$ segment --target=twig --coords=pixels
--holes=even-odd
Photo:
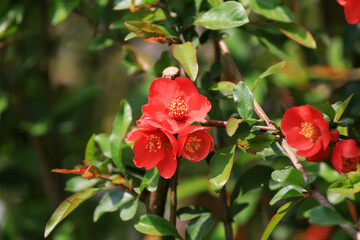
[[[220,208],[222,220],[224,224],[225,230],[226,240],[232,240],[233,238],[233,232],[230,219],[229,216],[229,209],[227,204],[226,187],[224,186],[220,191]]]
[[[158,186],[156,191],[151,193],[150,195],[150,199],[148,207],[148,213],[157,215],[163,217],[164,213],[165,206],[167,193],[169,184],[169,180],[162,177],[160,177],[158,182]]]
[[[295,167],[295,168],[302,172],[303,177],[305,181],[308,179],[309,175],[308,173],[292,149],[288,144],[285,138],[281,137],[279,140],[282,147]],[[227,65],[231,68],[233,73],[235,76],[237,82],[243,82],[243,79],[234,61],[231,56],[230,52],[224,40],[219,40],[219,45]],[[311,195],[320,205],[325,206],[329,208],[334,209],[334,208],[320,192],[317,187],[315,183],[311,183],[312,190]],[[275,128],[275,127],[272,123],[269,118],[254,98],[254,109],[258,116],[265,121],[266,125],[270,127]],[[347,224],[340,224],[340,227],[344,229],[349,235],[355,239],[360,239],[355,228]]]

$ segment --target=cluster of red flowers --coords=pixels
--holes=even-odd
[[[360,0],[337,0],[340,5],[344,6],[344,11],[346,19],[349,24],[356,24],[360,22]]]
[[[358,170],[356,169],[360,159],[360,150],[354,140],[350,139],[339,141],[339,132],[335,129],[329,129],[329,124],[324,118],[321,112],[315,108],[307,105],[306,106],[292,107],[285,112],[283,119],[281,122],[281,130],[290,146],[298,150],[296,155],[303,157],[308,161],[318,162],[324,160],[328,157],[330,150],[330,142],[335,142],[331,158],[332,164],[339,173],[345,173]]]
[[[213,140],[210,134],[205,131],[207,128],[201,126],[191,125],[194,122],[204,119],[211,108],[211,105],[207,98],[199,94],[193,83],[187,77],[179,78],[179,77],[174,80],[162,77],[154,80],[149,89],[148,103],[142,107],[142,117],[136,122],[140,128],[127,133],[125,140],[131,141],[135,141],[133,149],[135,156],[133,160],[136,166],[140,168],[144,167],[147,170],[156,166],[161,176],[165,178],[171,178],[175,172],[177,167],[177,157],[183,156],[184,158],[195,162],[204,159],[214,147]]]

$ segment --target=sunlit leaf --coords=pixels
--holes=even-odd
[[[150,235],[163,236],[170,236],[182,239],[182,238],[177,231],[174,225],[165,219],[159,216],[150,214],[148,214],[140,217],[140,218],[134,225],[135,229],[142,233]]]
[[[214,30],[229,28],[238,27],[243,25],[249,22],[246,12],[244,8],[240,3],[233,1],[228,1],[230,2],[225,2],[213,8],[206,12],[195,20],[194,24],[203,26],[203,27]]]
[[[304,186],[304,181],[301,172],[293,167],[286,167],[283,169],[275,170],[271,175],[272,179],[277,182],[281,183],[284,185],[295,185]]]
[[[49,10],[49,14],[50,20],[52,24],[57,24],[66,19],[67,17],[70,13],[80,2],[80,0],[53,0],[48,3],[50,3]]]
[[[233,165],[233,161],[235,150],[235,145],[231,145],[227,147],[220,150],[215,153],[210,162],[209,171],[209,181],[214,191],[218,192],[225,185],[229,178],[231,170]]]
[[[138,36],[145,39],[160,37],[165,37],[166,35],[164,31],[157,26],[145,22],[139,21],[127,21],[126,23],[125,21],[125,26],[132,32],[136,34]]]
[[[282,199],[293,197],[299,197],[303,196],[306,191],[305,189],[299,186],[295,185],[286,185],[286,186],[280,189],[271,200],[269,204],[272,205],[276,204],[276,203]]]
[[[257,78],[252,88],[252,91],[254,91],[261,80],[273,74],[278,72],[282,69],[283,69],[286,64],[286,61],[282,61],[280,62],[275,64],[271,66]]]
[[[355,193],[360,192],[360,175],[358,172],[354,172],[352,173],[348,173],[346,179],[340,180],[335,182],[328,187],[329,191],[344,194],[351,194]]]
[[[110,135],[108,134],[97,134],[94,139],[95,141],[99,146],[101,151],[104,155],[104,156],[108,158],[112,158],[111,154],[110,143]]]
[[[334,120],[335,123],[339,122],[340,119],[342,115],[346,109],[353,95],[354,94],[350,95],[344,102],[342,102],[340,106],[336,107],[338,109],[335,109],[336,112]]]
[[[258,134],[260,135],[256,135],[255,137],[248,140],[247,141],[247,145],[245,150],[251,153],[254,153],[259,152],[270,146],[272,144],[277,141],[278,137],[274,136],[275,135],[262,134]]]
[[[241,120],[234,118],[229,118],[226,125],[226,131],[227,133],[230,137],[234,135],[241,121]]]
[[[234,102],[236,103],[237,109],[241,117],[245,119],[250,119],[253,117],[254,113],[254,98],[252,93],[248,86],[243,82],[241,82],[235,86],[233,92]]]
[[[177,214],[178,218],[182,221],[185,221],[193,219],[198,217],[203,214],[210,214],[211,212],[210,210],[202,206],[196,205],[191,205],[184,207],[180,208],[177,210]]]
[[[272,24],[279,28],[281,32],[283,32],[286,36],[304,46],[310,48],[316,48],[316,42],[311,33],[306,29],[304,27],[294,23],[275,22]]]
[[[279,0],[251,0],[250,2],[249,0],[249,5],[253,10],[259,14],[260,14],[267,18],[283,22],[292,22],[292,14],[288,7]]]
[[[113,38],[108,36],[102,35],[103,36],[96,37],[92,39],[88,48],[91,51],[95,51],[99,50],[112,46],[114,43],[115,42]]]
[[[130,106],[126,100],[125,99],[121,101],[119,110],[114,122],[112,132],[110,136],[110,146],[112,158],[115,164],[120,170],[124,174],[125,170],[122,160],[122,155],[120,151],[121,147],[121,144],[127,132],[127,130],[132,120],[132,111]]]
[[[195,81],[196,78],[198,73],[198,68],[197,55],[196,57],[197,51],[194,45],[190,42],[185,42],[187,43],[179,44],[174,44],[172,50],[174,58],[179,62],[187,74],[188,74],[192,81]]]
[[[84,159],[88,161],[92,164],[93,164],[93,161],[96,160],[95,153],[95,142],[94,140],[96,135],[94,133],[89,140],[86,146],[85,153],[85,157]]]
[[[263,234],[261,238],[261,240],[267,240],[274,229],[281,220],[291,209],[294,205],[298,203],[301,199],[297,200],[293,200],[295,201],[288,202],[278,209],[277,213],[272,217]]]
[[[205,213],[200,215],[200,216],[189,221],[185,228],[185,233],[186,239],[193,240],[199,240],[204,239],[205,236],[211,231],[214,226],[216,222],[216,221],[212,219],[212,215],[208,213]]]
[[[64,200],[58,207],[50,218],[45,228],[44,238],[45,237],[46,238],[57,225],[76,208],[83,202],[96,194],[100,191],[104,189],[105,188],[89,188],[76,193]]]
[[[80,176],[76,176],[71,178],[66,182],[66,191],[75,192],[76,192],[92,187],[102,180],[97,178],[91,179],[87,179]]]
[[[120,218],[123,221],[127,221],[132,219],[135,215],[136,214],[139,202],[138,198],[133,198],[126,202],[120,206],[119,210]]]

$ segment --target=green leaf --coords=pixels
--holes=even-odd
[[[274,229],[284,216],[290,211],[292,207],[302,200],[303,199],[300,199],[296,200],[288,202],[278,209],[277,213],[272,217],[263,234],[261,238],[261,240],[267,240]]]
[[[288,7],[285,5],[279,0],[250,0],[249,5],[254,11],[263,16],[269,19],[275,20],[283,22],[292,22],[292,14]]]
[[[150,235],[163,236],[170,236],[182,239],[182,238],[177,231],[174,225],[165,219],[159,216],[150,214],[148,214],[140,217],[140,219],[136,222],[134,226],[136,230],[142,233]]]
[[[121,191],[113,191],[105,194],[100,201],[98,206],[95,208],[93,216],[93,221],[96,222],[104,213],[117,211],[121,206],[135,199],[134,198],[130,193]]]
[[[192,81],[195,81],[196,78],[198,73],[198,69],[197,56],[196,58],[197,51],[194,45],[190,42],[185,42],[187,43],[179,44],[174,44],[172,50],[174,58],[179,62],[187,74],[188,74]]]
[[[252,91],[254,91],[261,80],[277,72],[278,72],[285,67],[286,63],[286,61],[282,61],[280,62],[275,64],[271,66],[257,78],[252,88]]]
[[[339,121],[341,117],[348,105],[353,95],[353,94],[351,95],[342,103],[341,104],[338,108],[339,109],[335,109],[336,111],[335,117],[334,120],[335,123],[339,122]]]
[[[88,49],[91,51],[95,51],[99,50],[112,46],[114,43],[115,42],[113,38],[108,36],[102,35],[103,36],[96,37],[92,39],[89,45]]]
[[[178,218],[182,221],[185,221],[193,219],[198,217],[202,215],[203,214],[210,214],[211,212],[210,210],[202,206],[196,205],[191,205],[184,207],[180,208],[177,210],[177,214]]]
[[[215,153],[210,162],[209,171],[209,181],[211,185],[211,186],[217,193],[225,185],[228,180],[233,165],[233,161],[235,150],[235,145],[231,145],[227,147],[220,150]]]
[[[295,185],[304,186],[305,183],[304,182],[301,172],[293,167],[285,167],[284,169],[276,170],[271,174],[271,178],[275,181],[281,183],[282,183],[282,185],[288,184],[286,185]]]
[[[80,0],[53,0],[48,3],[50,3],[49,10],[49,17],[52,24],[57,24],[66,19],[67,17],[70,13],[80,2]]]
[[[207,0],[208,3],[212,8],[217,6],[223,3],[223,0]]]
[[[76,193],[64,200],[58,207],[52,215],[49,220],[47,224],[46,224],[44,236],[46,238],[57,225],[67,216],[77,207],[83,202],[93,196],[97,193],[106,188],[89,188]]]
[[[157,168],[153,168],[151,169],[146,171],[144,176],[141,182],[140,187],[138,191],[139,195],[145,188],[145,187],[151,192],[152,192],[156,191],[157,187],[158,180],[159,178],[159,174]],[[136,191],[138,190],[136,189],[135,189]]]
[[[85,151],[85,157],[84,159],[88,161],[92,164],[93,164],[93,161],[96,160],[95,153],[95,143],[94,139],[96,135],[94,133],[89,140],[88,140]]]
[[[225,81],[221,81],[212,85],[209,89],[209,90],[214,91],[218,91],[222,96],[229,97],[233,98],[233,91],[235,84],[233,82]]]
[[[199,240],[204,239],[205,236],[211,231],[215,224],[215,220],[212,219],[212,215],[208,213],[207,214],[203,214],[198,217],[193,219],[186,225],[185,230],[185,235],[187,240]]]
[[[194,23],[196,25],[200,25],[206,28],[213,30],[238,27],[243,25],[249,22],[246,12],[245,8],[239,3],[234,1],[230,1],[221,4],[213,8],[206,12],[195,20]]]
[[[238,199],[249,191],[263,186],[268,184],[269,180],[270,180],[272,171],[273,170],[271,167],[263,165],[258,165],[251,168],[244,173],[237,181],[232,194],[231,197],[231,202],[233,203],[237,199]]]
[[[80,176],[76,176],[71,178],[66,182],[66,191],[75,192],[76,192],[92,187],[97,184],[100,180],[101,179],[96,178],[90,179],[84,178]]]
[[[253,138],[246,141],[248,142],[246,151],[253,153],[255,152],[259,152],[268,147],[275,142],[276,142],[278,138],[276,136],[272,135],[262,134],[264,135],[257,135]]]
[[[120,10],[129,9],[132,5],[133,1],[135,6],[139,6],[143,1],[144,0],[116,0],[114,4],[113,10],[114,9],[115,10]]]
[[[121,205],[119,209],[120,217],[120,218],[122,221],[126,221],[130,220],[135,216],[138,206],[139,202],[138,198],[134,198],[133,196],[133,198]]]
[[[326,103],[322,103],[324,104],[313,106],[317,109],[324,114],[328,116],[330,120],[333,120],[335,118],[335,114],[336,114],[334,109],[332,108],[330,103],[328,102],[324,102]]]
[[[112,158],[111,154],[110,143],[110,135],[108,134],[97,134],[94,139],[97,144],[99,145],[100,149],[105,157],[110,158]]]
[[[279,30],[289,38],[306,47],[315,49],[316,47],[316,42],[311,33],[306,29],[304,27],[294,23],[275,22],[272,24],[279,28]]]
[[[346,179],[337,181],[330,185],[328,189],[330,190],[328,191],[344,194],[351,194],[355,193],[360,192],[360,175],[358,172],[354,172],[352,173],[348,173]]]
[[[241,82],[235,86],[233,92],[234,102],[236,103],[237,109],[241,117],[245,119],[250,119],[253,117],[254,113],[254,98],[252,92],[244,82]]]
[[[235,118],[231,118],[229,119],[228,120],[226,126],[226,131],[227,133],[230,137],[234,135],[238,127],[241,122],[241,120]]]
[[[271,200],[269,204],[272,205],[276,204],[276,203],[282,199],[293,197],[301,197],[305,194],[302,193],[308,192],[305,189],[299,186],[295,185],[287,185],[279,190]]]
[[[331,209],[324,206],[320,206],[313,208],[309,213],[309,221],[311,224],[327,226],[332,225],[336,225],[345,223],[349,223],[336,211]]]
[[[127,130],[132,120],[132,111],[130,106],[126,100],[125,99],[121,101],[118,113],[115,119],[113,126],[112,132],[110,136],[110,143],[111,155],[113,160],[115,164],[120,170],[123,174],[125,173],[125,169],[122,160],[122,155],[120,151],[121,147],[121,144],[127,132]]]
[[[136,34],[138,36],[145,39],[152,38],[161,37],[165,37],[166,35],[164,31],[158,27],[154,25],[145,22],[139,21],[127,21],[126,23],[125,21],[125,26],[132,32]]]

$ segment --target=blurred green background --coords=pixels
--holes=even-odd
[[[0,240],[42,239],[45,225],[54,210],[70,193],[64,190],[69,176],[52,173],[51,168],[72,168],[83,160],[86,143],[93,133],[109,133],[121,99],[127,98],[132,106],[135,120],[139,118],[142,104],[146,103],[148,87],[152,80],[160,75],[163,68],[176,62],[172,59],[169,46],[144,42],[141,38],[125,42],[124,38],[128,32],[124,26],[114,29],[111,24],[125,21],[128,10],[113,11],[113,0],[99,0],[70,1],[63,0],[1,0],[0,5],[0,235]],[[283,71],[261,82],[255,92],[255,96],[273,120],[280,120],[283,110],[294,105],[323,103],[328,100],[332,103],[346,99],[350,94],[355,93],[345,115],[353,118],[355,127],[360,125],[360,88],[360,25],[346,25],[342,7],[334,0],[314,0],[284,1],[294,13],[295,19],[312,33],[317,43],[317,49],[308,49],[271,30],[263,33],[274,37],[276,45],[267,44],[251,33],[256,23],[249,27],[224,31],[224,36],[246,82],[251,86],[257,77],[271,65],[285,59],[287,64]],[[83,239],[140,239],[141,235],[134,230],[132,222],[121,222],[117,214],[107,214],[96,223],[92,222],[93,210],[101,197],[96,197],[85,203],[50,235],[50,239],[62,240]],[[216,67],[212,66],[214,52],[212,43],[199,45],[198,57],[201,83],[206,83],[207,74],[216,72]],[[180,177],[185,180],[191,177],[207,177],[206,163],[199,163],[199,168],[184,163]],[[253,207],[264,211],[268,218],[277,209],[268,207],[266,200],[272,193],[252,195],[257,205]],[[280,225],[273,239],[290,239],[297,227]],[[251,223],[244,222],[244,226],[251,226],[254,232],[267,226],[261,220],[264,216],[256,214],[250,217]],[[236,162],[238,172],[242,172],[247,166],[263,160],[260,156],[250,156],[250,161]],[[228,119],[234,107],[224,105],[222,119]],[[207,195],[200,195],[192,201],[203,203],[212,199]],[[263,21],[260,17],[250,13],[250,22]],[[248,233],[249,238],[237,239],[252,239],[257,233]],[[305,222],[299,228],[306,228]],[[77,5],[72,10],[71,4]],[[224,73],[222,79],[227,80]]]

